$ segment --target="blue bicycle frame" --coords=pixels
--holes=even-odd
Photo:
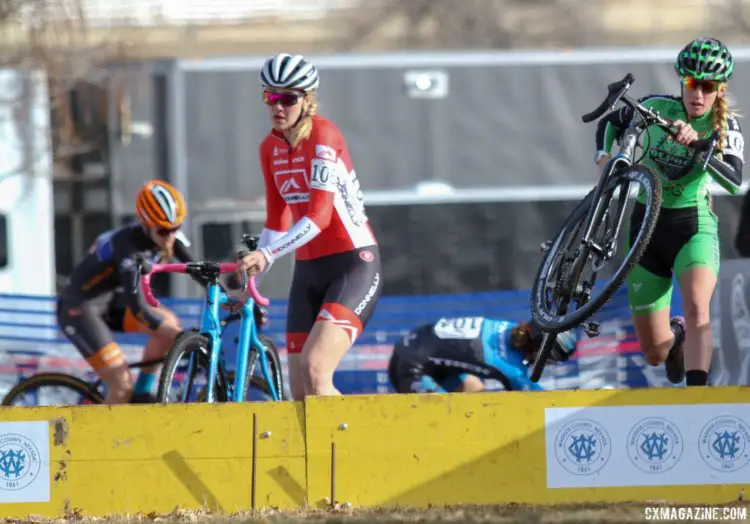
[[[257,349],[262,374],[268,385],[273,400],[280,400],[280,392],[276,390],[276,380],[271,375],[266,351],[258,336],[258,332],[253,313],[255,302],[251,296],[243,305],[240,311],[240,333],[238,342],[234,380],[233,394],[229,401],[234,402],[241,402],[245,400],[248,369],[248,358],[252,348]],[[222,345],[222,332],[219,314],[221,306],[231,301],[219,284],[213,282],[208,284],[205,301],[203,302],[199,333],[207,337],[209,344],[209,371],[207,395],[207,403],[215,402],[215,386],[217,381]],[[191,357],[187,376],[191,376],[194,361]]]

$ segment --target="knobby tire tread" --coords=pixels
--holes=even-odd
[[[26,392],[35,390],[45,386],[60,387],[66,387],[74,391],[95,404],[101,404],[103,400],[102,396],[87,382],[79,378],[66,374],[49,372],[51,373],[41,373],[34,375],[22,380],[13,387],[4,397],[2,403],[3,406],[11,406],[15,399]]]
[[[657,222],[662,201],[662,187],[660,178],[653,168],[643,165],[633,165],[613,176],[605,188],[605,192],[613,191],[617,187],[629,181],[629,175],[639,171],[647,177],[650,187],[646,189],[653,197],[647,203],[648,207],[645,214],[640,236],[636,238],[621,266],[604,288],[593,295],[591,299],[579,309],[572,313],[565,315],[566,322],[548,322],[538,314],[536,306],[538,294],[545,292],[542,287],[544,272],[548,271],[547,264],[557,253],[551,248],[545,253],[535,278],[531,295],[531,304],[532,318],[543,331],[562,332],[579,325],[599,311],[613,296],[639,261],[647,248]],[[592,204],[594,189],[592,189],[567,218],[554,240],[552,246],[558,243],[560,237],[576,225],[578,221],[584,220],[588,209]]]
[[[182,358],[189,355],[194,352],[199,352],[198,362],[200,366],[201,359],[208,369],[208,349],[210,345],[208,340],[204,335],[191,331],[181,333],[168,353],[163,364],[159,380],[159,384],[157,398],[159,403],[168,403],[168,395],[173,377]],[[223,401],[221,388],[216,386],[216,401],[219,402]]]

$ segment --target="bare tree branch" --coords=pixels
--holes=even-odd
[[[23,100],[4,100],[14,105],[14,113],[19,115],[19,124],[23,114],[28,114],[33,83],[31,79],[35,72],[43,72],[46,78],[52,121],[52,149],[57,172],[70,172],[69,162],[72,157],[94,150],[106,151],[106,138],[107,110],[106,90],[112,87],[111,79],[100,74],[109,62],[125,58],[124,48],[115,42],[93,46],[88,40],[87,22],[80,0],[0,0],[0,69],[12,69],[22,72],[28,79]],[[86,98],[73,96],[90,84],[96,88],[88,90]],[[98,129],[100,133],[81,133],[81,123],[88,123],[87,129]],[[80,117],[88,116],[88,122]]]

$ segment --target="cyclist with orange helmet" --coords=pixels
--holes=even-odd
[[[173,344],[181,329],[179,320],[175,314],[163,306],[154,308],[147,304],[139,286],[134,289],[135,254],[142,254],[152,263],[174,258],[182,262],[193,261],[183,236],[178,233],[187,212],[185,200],[178,190],[164,181],[153,180],[148,182],[139,190],[136,200],[137,221],[100,234],[85,257],[72,271],[68,283],[59,293],[57,304],[57,320],[64,334],[81,353],[107,386],[106,404],[156,401],[151,393],[156,381],[158,366],[144,367],[134,385],[120,346],[114,341],[113,332],[138,332],[152,335],[144,348],[144,361],[163,357]],[[125,307],[116,307],[115,292],[120,294]]]

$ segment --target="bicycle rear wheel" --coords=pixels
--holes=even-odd
[[[205,336],[195,332],[183,332],[168,353],[161,370],[157,398],[160,403],[189,402],[201,402],[205,400],[205,393],[208,382],[209,366],[209,341]],[[226,402],[226,391],[217,380],[215,388],[216,402]],[[174,383],[177,377],[179,384]],[[185,389],[181,390],[182,385]]]
[[[29,406],[73,405],[90,404],[101,404],[103,399],[100,393],[88,383],[74,376],[60,373],[41,373],[22,380],[11,389],[2,400],[2,406],[22,405]],[[43,388],[56,388],[56,393],[49,396],[41,394]],[[69,397],[70,401],[59,403],[46,402],[49,398],[57,400]]]
[[[594,189],[581,201],[568,218],[545,254],[532,287],[531,300],[532,318],[544,332],[557,333],[576,327],[598,311],[614,294],[640,259],[650,240],[658,219],[662,198],[661,180],[649,166],[633,165],[612,176],[605,187],[600,200],[604,210],[599,221],[594,223],[592,239],[604,252],[599,254],[581,242],[589,209],[597,204],[593,199]],[[630,248],[608,282],[599,291],[594,291],[594,285],[599,272],[612,260],[618,241],[615,235],[618,217],[623,215],[631,189],[635,185],[641,186],[640,194],[645,194],[646,198],[644,218]],[[617,188],[621,188],[616,210],[612,212],[609,208]],[[591,267],[588,279],[582,277],[589,262]],[[577,309],[569,311],[568,307],[575,301]]]

